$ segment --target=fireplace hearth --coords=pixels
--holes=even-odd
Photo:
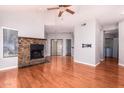
[[[44,58],[44,45],[42,44],[31,44],[30,47],[30,60],[35,59]]]

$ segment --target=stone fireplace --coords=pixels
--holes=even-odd
[[[27,66],[39,63],[43,63],[45,60],[44,56],[45,52],[45,49],[46,39],[33,38],[27,37],[19,37],[18,40],[19,44],[18,53],[18,63],[19,67]]]

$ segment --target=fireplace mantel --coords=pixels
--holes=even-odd
[[[28,37],[18,37],[20,38],[27,39],[31,39],[42,40],[48,40],[44,38],[40,38]]]

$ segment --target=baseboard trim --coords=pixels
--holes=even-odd
[[[1,68],[0,71],[7,70],[11,69],[18,68],[18,66],[11,66],[13,67],[9,67]]]
[[[75,62],[87,65],[95,67],[96,65],[83,62],[76,60],[73,61]]]
[[[100,59],[100,61],[104,61],[104,59]]]
[[[102,62],[100,62],[96,64],[91,64],[83,62],[76,60],[73,61],[75,62],[87,65],[95,67],[101,63]]]
[[[124,66],[124,64],[120,64],[119,62],[119,66]]]
[[[101,62],[100,62],[95,65],[95,66],[99,65]]]

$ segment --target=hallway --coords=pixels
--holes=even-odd
[[[71,88],[75,87],[80,88],[80,87],[91,88],[89,87],[94,88],[99,87],[104,88],[123,87],[124,87],[124,67],[120,66],[117,65],[117,61],[114,59],[107,59],[103,62],[95,67],[90,66],[73,62],[73,60],[71,57],[53,56],[54,57],[49,57],[50,62],[38,65],[32,66],[25,68],[14,69],[0,72],[0,87],[13,87],[28,88],[33,87],[33,88],[37,87],[46,88]]]

